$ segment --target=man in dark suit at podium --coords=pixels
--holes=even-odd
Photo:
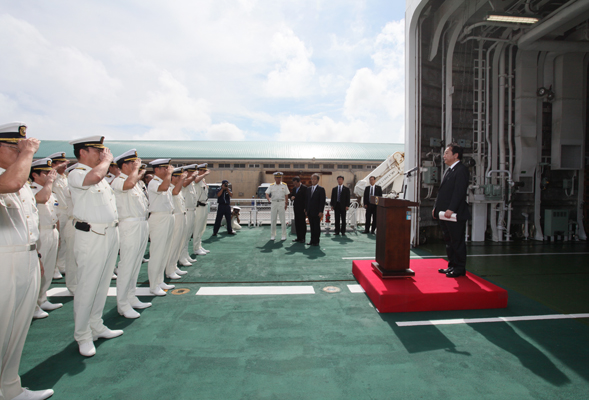
[[[293,188],[290,194],[290,197],[293,203],[295,226],[297,237],[293,242],[305,243],[305,238],[307,229],[306,224],[305,207],[307,199],[307,186],[303,185],[300,180],[300,177],[297,176],[293,178]]]
[[[307,199],[305,211],[309,221],[311,233],[311,238],[309,243],[306,244],[313,246],[319,246],[320,228],[321,219],[323,215],[326,197],[325,189],[318,185],[319,178],[319,174],[312,174],[311,179],[312,185],[307,190]]]
[[[443,156],[444,162],[448,167],[440,185],[432,213],[433,219],[439,219],[440,226],[443,232],[447,255],[449,260],[447,269],[440,269],[439,273],[445,273],[447,277],[458,277],[466,274],[466,255],[465,232],[467,220],[471,217],[466,199],[469,182],[469,170],[461,161],[463,153],[463,148],[453,143],[446,148]],[[446,221],[439,218],[439,212],[443,212],[445,217],[449,218],[456,213],[456,222]]]
[[[370,202],[371,196],[382,196],[382,189],[379,185],[375,185],[376,179],[374,176],[370,176],[369,181],[370,185],[365,188],[363,199],[364,205],[365,210],[366,208],[366,216],[365,229],[363,233],[368,234],[370,231],[373,235],[375,233],[376,225],[376,221],[377,205]],[[370,229],[372,225],[372,231]]]
[[[349,188],[343,185],[344,180],[344,176],[338,176],[337,179],[338,185],[332,189],[331,198],[331,207],[335,214],[335,235],[337,235],[341,232],[342,236],[345,236],[346,226],[346,213],[350,205],[350,192]]]

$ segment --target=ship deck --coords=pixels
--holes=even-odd
[[[589,313],[589,246],[584,242],[494,244],[468,245],[468,270],[509,291],[509,307],[502,309],[379,314],[364,293],[358,291],[352,272],[352,260],[373,258],[375,247],[374,236],[351,233],[346,237],[322,234],[321,247],[310,247],[288,241],[269,242],[270,227],[244,228],[235,236],[227,236],[224,230],[215,238],[208,226],[203,245],[212,252],[201,257],[175,285],[188,291],[156,298],[147,296],[141,300],[154,302],[136,321],[118,316],[115,297],[108,297],[104,312],[105,324],[112,329],[125,329],[122,337],[96,342],[97,355],[91,358],[80,357],[73,335],[73,302],[71,297],[55,297],[49,300],[63,302],[65,307],[51,312],[48,318],[33,321],[24,350],[20,369],[23,385],[33,389],[54,388],[54,399],[314,399],[559,399],[585,399],[589,390],[589,318],[545,319],[494,322],[493,317],[521,317]],[[412,250],[412,257],[444,256],[444,245],[434,243]],[[399,322],[491,318],[487,321],[455,321],[451,324],[400,326]],[[266,288],[271,294],[234,295],[232,290],[252,290],[252,286]],[[143,264],[138,286],[147,287],[147,267]],[[64,280],[53,282],[52,288],[64,288]]]

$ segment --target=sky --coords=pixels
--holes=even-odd
[[[100,0],[0,0],[0,124],[21,120],[28,125],[28,136],[46,140],[64,140],[102,134],[108,140],[204,140],[403,143],[404,139],[404,0]]]

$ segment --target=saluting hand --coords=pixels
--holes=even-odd
[[[100,161],[102,162],[104,161],[109,163],[110,164],[113,160],[113,156],[109,148],[104,148],[104,149],[100,154]]]
[[[28,138],[19,141],[18,144],[19,151],[22,153],[26,153],[28,152],[33,154],[37,152],[38,149],[41,141],[35,138]]]
[[[174,167],[171,165],[169,165],[167,169],[167,173],[168,177],[171,177],[172,173],[173,173]]]
[[[47,178],[46,183],[53,183],[55,180],[57,176],[57,172],[56,170],[52,170],[47,174]]]

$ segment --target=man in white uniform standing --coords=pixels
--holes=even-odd
[[[177,265],[184,242],[186,225],[186,211],[185,200],[182,191],[183,184],[188,172],[183,172],[182,168],[175,168],[171,177],[171,182],[172,196],[174,204],[174,208],[173,212],[174,218],[174,229],[170,244],[170,252],[166,268],[166,276],[171,279],[180,279],[182,275],[188,273],[179,269]]]
[[[198,175],[195,179],[196,203],[195,218],[195,222],[193,234],[193,253],[197,255],[205,255],[211,251],[202,248],[202,237],[206,229],[208,213],[208,191],[209,189],[205,181],[205,177],[211,172],[208,169],[208,164],[204,163],[197,166]]]
[[[37,249],[42,256],[41,260],[44,268],[44,272],[41,278],[40,290],[33,318],[38,319],[48,317],[48,311],[60,308],[64,305],[60,303],[50,303],[47,299],[47,291],[51,283],[57,258],[57,250],[59,239],[58,224],[58,220],[56,212],[57,206],[57,201],[52,192],[53,183],[57,176],[57,172],[52,167],[52,162],[50,158],[45,158],[33,162],[31,168],[31,177],[33,181],[30,185],[32,191],[35,196],[36,204],[39,215],[39,229],[40,235],[37,244]]]
[[[193,234],[194,230],[196,211],[196,190],[194,181],[198,175],[196,168],[197,168],[196,164],[192,164],[183,167],[183,171],[187,171],[187,176],[184,182],[182,190],[182,194],[184,198],[186,209],[186,223],[184,243],[182,250],[180,254],[179,263],[183,266],[191,266],[196,260],[191,258],[188,252],[188,247],[190,239]]]
[[[149,231],[147,219],[148,209],[148,202],[139,184],[139,169],[141,162],[135,149],[131,149],[114,159],[122,172],[112,181],[111,186],[114,190],[119,218],[120,248],[120,260],[118,264],[117,293],[117,307],[119,314],[129,319],[139,318],[140,314],[134,309],[141,309],[150,307],[152,303],[143,303],[136,297],[135,293],[138,276],[147,244]]]
[[[282,235],[281,239],[282,241],[286,240],[287,231],[286,226],[285,210],[287,209],[289,192],[288,186],[282,180],[283,172],[275,172],[274,175],[275,182],[266,190],[265,195],[267,200],[271,202],[271,240],[275,240],[276,232],[276,224],[279,215],[282,228]]]
[[[73,236],[73,226],[70,221],[70,228],[66,234],[66,227],[68,219],[68,206],[63,197],[62,191],[65,189],[70,190],[67,186],[67,177],[65,171],[68,163],[65,152],[56,152],[47,157],[52,161],[52,168],[57,171],[57,177],[53,184],[52,189],[58,204],[56,210],[59,223],[59,241],[57,258],[54,279],[61,279],[66,270],[66,242],[68,237]],[[70,207],[71,205],[71,196],[70,198]]]
[[[157,159],[149,163],[154,169],[154,176],[148,186],[149,208],[150,215],[149,220],[149,233],[151,241],[150,246],[150,258],[148,264],[148,276],[150,284],[150,292],[157,296],[166,296],[165,290],[173,289],[176,286],[166,284],[163,279],[165,270],[170,253],[171,238],[173,234],[174,226],[172,191],[170,187],[171,181],[171,176],[174,169],[170,164],[170,159]]]
[[[96,351],[93,341],[99,338],[109,339],[122,335],[123,330],[110,330],[103,324],[102,315],[119,248],[118,215],[114,192],[104,178],[108,170],[109,165],[113,158],[110,150],[103,145],[104,136],[93,136],[69,142],[74,146],[74,153],[78,161],[78,166],[71,171],[68,178],[73,204],[74,225],[75,229],[74,254],[78,269],[77,275],[78,283],[74,299],[74,317],[75,327],[74,338],[78,342],[80,354],[87,357],[95,355]]]
[[[0,296],[0,390],[4,400],[45,399],[53,395],[53,390],[31,391],[22,387],[18,373],[22,352],[34,311],[39,290],[40,274],[39,256],[36,250],[36,241],[39,235],[37,221],[29,217],[34,213],[34,196],[26,184],[30,171],[32,159],[39,146],[40,141],[33,138],[26,139],[26,127],[24,123],[17,122],[0,126],[0,227],[0,250],[3,262],[0,271],[0,281],[2,285]],[[23,202],[23,196],[30,197],[30,202]]]

